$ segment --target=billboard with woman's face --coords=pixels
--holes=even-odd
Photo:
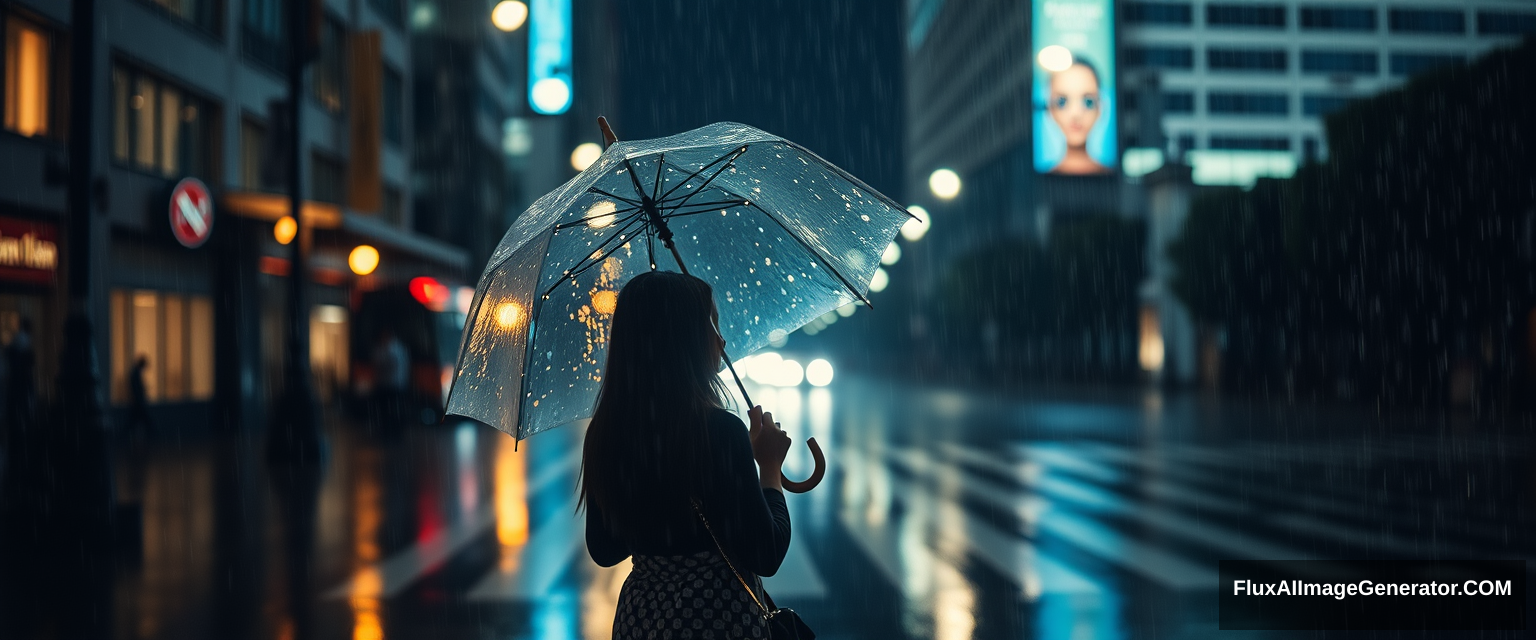
[[[1038,172],[1065,175],[1091,175],[1112,173],[1117,163],[1115,68],[1112,0],[1034,0],[1032,59],[1034,66],[1034,165]]]

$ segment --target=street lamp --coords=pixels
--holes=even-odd
[[[583,171],[597,160],[602,153],[602,149],[597,143],[587,142],[579,145],[571,152],[570,160],[572,167],[578,171]]]
[[[503,0],[494,7],[491,17],[493,25],[503,32],[511,32],[520,28],[525,22],[529,13],[528,5],[518,0]]]
[[[961,190],[961,179],[952,169],[942,168],[934,171],[929,178],[930,189],[935,196],[944,200],[949,200],[955,198]]]
[[[297,231],[297,224],[294,218],[290,216],[283,216],[274,224],[274,237],[279,244],[284,245],[288,245],[295,238]]]
[[[378,266],[380,259],[377,249],[369,245],[364,244],[356,247],[349,253],[348,264],[352,271],[358,275],[363,276],[371,274]]]

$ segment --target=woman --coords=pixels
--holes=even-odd
[[[1061,130],[1066,140],[1066,151],[1061,160],[1049,173],[1055,174],[1079,175],[1108,173],[1109,169],[1094,159],[1087,151],[1088,138],[1100,116],[1102,103],[1099,78],[1095,69],[1085,61],[1075,58],[1071,66],[1052,75],[1050,80],[1048,105],[1051,116]]]
[[[751,408],[752,432],[723,407],[724,390],[717,376],[725,350],[710,286],[694,276],[660,271],[637,275],[620,291],[612,320],[607,366],[595,413],[585,436],[580,499],[588,511],[586,536],[589,553],[596,563],[607,568],[633,555],[633,569],[622,589],[614,623],[613,638],[766,638],[769,633],[759,610],[730,569],[694,508],[695,501],[734,568],[756,589],[752,575],[772,576],[782,562],[790,541],[790,521],[782,490],[780,468],[791,441],[759,406]]]

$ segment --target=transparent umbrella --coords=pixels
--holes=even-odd
[[[522,439],[545,430],[591,417],[602,379],[610,319],[621,287],[633,276],[652,269],[682,270],[712,285],[727,352],[741,358],[767,345],[774,330],[793,331],[821,314],[851,302],[863,302],[882,253],[911,215],[896,203],[797,144],[752,127],[727,121],[661,139],[614,142],[605,122],[599,121],[611,144],[593,164],[565,184],[537,200],[508,230],[480,277],[466,327],[446,412],[479,420]]]

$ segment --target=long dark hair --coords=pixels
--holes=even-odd
[[[606,515],[605,525],[617,534],[650,522],[675,522],[692,517],[689,499],[713,483],[708,430],[709,412],[723,406],[724,389],[717,375],[721,364],[711,287],[698,277],[656,270],[635,276],[619,293],[612,320],[606,367],[595,411],[584,438],[579,506],[589,501]]]

